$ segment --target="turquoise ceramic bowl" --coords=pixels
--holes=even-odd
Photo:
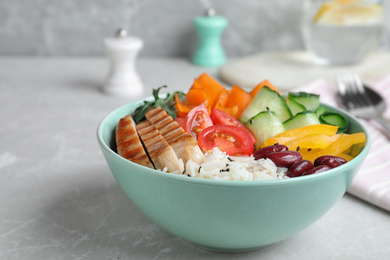
[[[119,108],[108,115],[102,120],[97,130],[98,142],[110,169],[120,186],[127,195],[148,218],[169,232],[198,247],[209,250],[221,252],[246,252],[261,249],[291,237],[300,232],[315,222],[322,216],[343,196],[367,154],[370,146],[370,141],[367,131],[358,120],[349,114],[337,109],[331,109],[343,114],[349,119],[351,132],[365,132],[367,136],[367,142],[365,147],[357,157],[345,164],[329,171],[307,176],[282,180],[260,181],[227,181],[199,179],[165,173],[147,168],[124,159],[115,152],[114,129],[119,119],[134,110],[143,101],[139,101]]]

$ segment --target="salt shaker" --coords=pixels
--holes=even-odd
[[[225,63],[226,59],[224,51],[221,45],[221,36],[223,31],[227,25],[227,19],[223,17],[215,15],[215,9],[207,9],[205,16],[197,17],[194,22],[199,38],[199,44],[198,48],[195,53],[193,59],[193,63],[201,66],[208,67],[216,67],[221,65]]]
[[[136,58],[143,45],[142,40],[136,37],[128,36],[126,30],[120,29],[116,32],[116,37],[105,39],[104,43],[110,62],[110,70],[106,79],[103,89],[104,92],[110,94],[124,96],[136,96],[142,93],[143,89],[143,86],[139,76],[136,71],[135,66]]]

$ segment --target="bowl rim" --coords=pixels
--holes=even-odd
[[[96,133],[100,148],[111,154],[118,159],[123,161],[129,164],[129,166],[138,167],[144,171],[144,174],[149,174],[157,176],[157,177],[166,178],[181,182],[186,182],[196,184],[196,183],[208,185],[224,186],[245,187],[272,186],[270,185],[286,185],[290,183],[303,182],[309,182],[319,178],[325,178],[334,174],[350,166],[358,164],[364,160],[368,153],[371,145],[371,137],[366,127],[354,116],[346,111],[336,107],[321,103],[320,104],[330,109],[346,116],[356,122],[360,128],[362,128],[366,136],[366,143],[362,151],[352,160],[336,168],[328,170],[324,172],[317,173],[312,175],[302,176],[298,178],[294,178],[263,180],[244,181],[238,180],[222,180],[198,178],[191,178],[185,175],[172,174],[149,168],[138,164],[124,158],[111,149],[104,140],[103,135],[103,129],[104,125],[109,119],[111,117],[128,107],[135,107],[144,101],[153,100],[152,96],[126,104],[118,107],[104,116],[98,125]],[[129,109],[129,113],[131,113],[132,109]]]

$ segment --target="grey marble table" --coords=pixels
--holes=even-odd
[[[390,214],[347,194],[322,218],[306,230],[268,250],[243,254],[232,255],[212,253],[193,248],[148,220],[122,192],[110,172],[98,147],[95,134],[98,123],[109,112],[115,108],[139,98],[135,97],[128,98],[108,96],[99,91],[108,70],[108,64],[104,58],[13,58],[1,57],[0,62],[0,206],[0,259],[196,259],[390,259]],[[188,89],[194,77],[205,71],[215,76],[218,71],[194,66],[187,61],[179,59],[141,59],[136,65],[146,87],[142,97],[151,96],[151,89],[167,83],[169,90]]]

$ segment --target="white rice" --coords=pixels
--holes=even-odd
[[[235,157],[226,155],[226,153],[221,151],[215,147],[212,153],[206,153],[204,157],[204,161],[202,164],[198,164],[190,160],[186,163],[185,168],[181,169],[182,171],[176,174],[184,174],[196,178],[227,180],[251,181],[256,180],[271,180],[289,178],[286,176],[287,168],[282,167],[278,167],[269,159],[263,159],[255,160],[253,156],[245,156]]]

